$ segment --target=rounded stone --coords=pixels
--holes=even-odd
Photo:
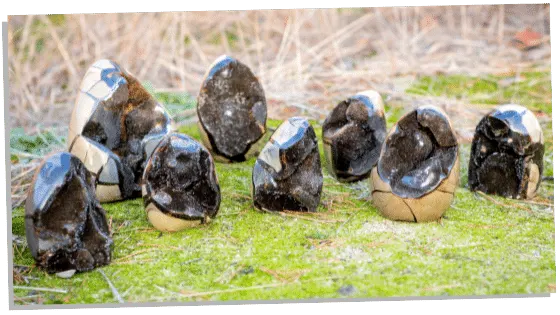
[[[170,119],[162,107],[143,87],[140,82],[115,62],[108,60],[99,60],[88,69],[82,80],[69,125],[68,150],[79,158],[96,178],[96,193],[99,200],[103,202],[139,197],[141,193],[141,178],[146,161],[155,146],[170,130]]]
[[[218,58],[211,66],[204,78],[197,100],[197,112],[199,120],[199,128],[204,145],[211,150],[217,160],[231,162],[243,161],[257,154],[262,142],[260,141],[266,132],[267,106],[264,90],[256,77],[246,65],[231,57],[225,55]]]
[[[145,207],[149,222],[158,230],[171,232],[177,231],[203,223],[208,222],[217,215],[221,200],[220,190],[212,156],[206,148],[188,136],[180,134],[170,134],[159,143],[147,163],[143,177],[142,193]]]
[[[393,220],[420,222],[438,220],[452,203],[459,180],[459,162],[458,145],[455,133],[447,116],[440,108],[433,106],[422,106],[402,117],[390,131],[382,147],[379,160],[377,166],[373,168],[370,178],[370,185],[373,203],[383,216]]]
[[[522,199],[530,199],[534,197],[541,182],[543,170],[544,140],[542,129],[535,115],[525,107],[513,104],[506,104],[498,107],[483,117],[476,128],[472,143],[468,174],[468,184],[470,190],[499,195],[507,198]]]
[[[352,182],[367,178],[373,166],[377,163],[383,142],[386,136],[386,124],[383,101],[379,93],[370,90],[359,93],[339,103],[329,114],[323,124],[323,150],[325,155],[328,170],[336,179],[342,182]]]
[[[38,265],[50,273],[56,273],[60,276],[70,277],[75,271],[87,271],[99,266],[106,265],[110,263],[112,241],[104,210],[95,196],[94,179],[79,159],[71,154],[64,152],[54,154],[46,158],[39,166],[34,176],[28,192],[25,208],[25,225],[27,242],[32,255]]]
[[[315,211],[319,204],[323,182],[323,178],[316,136],[313,128],[305,118],[299,117],[292,117],[282,123],[274,133],[259,155],[253,170],[252,181],[252,192],[254,204],[257,208],[272,211],[292,210],[297,211]]]

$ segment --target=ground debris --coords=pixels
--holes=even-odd
[[[340,294],[346,296],[355,295],[353,294],[357,293],[357,289],[352,285],[346,285],[341,287],[336,291]]]

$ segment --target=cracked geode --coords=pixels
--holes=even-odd
[[[324,152],[329,172],[338,180],[342,182],[348,182],[357,181],[368,177],[373,166],[377,163],[383,142],[386,136],[386,124],[383,101],[378,92],[369,90],[359,93],[339,103],[329,114],[323,124],[323,136]]]
[[[39,266],[45,269],[49,273],[57,273],[62,277],[69,277],[76,271],[86,271],[101,266],[109,264],[111,257],[111,249],[112,241],[104,210],[95,196],[94,179],[79,159],[69,153],[64,152],[52,155],[46,158],[37,169],[28,192],[25,208],[25,225],[27,242],[33,257]]]
[[[402,117],[390,131],[382,147],[378,163],[371,173],[370,181],[373,203],[384,216],[393,220],[411,221],[415,222],[430,221],[439,219],[451,204],[459,178],[459,162],[458,145],[455,133],[447,116],[442,110],[434,106],[422,106]]]
[[[314,129],[305,118],[297,117],[292,117],[281,124],[271,137],[259,155],[253,170],[252,181],[252,191],[254,204],[257,208],[274,211],[290,210],[314,212],[319,203],[322,190],[323,180],[317,141]]]
[[[500,106],[482,118],[476,128],[472,143],[468,174],[468,185],[470,190],[499,195],[509,198],[522,199],[530,199],[534,197],[541,182],[543,169],[544,139],[541,127],[537,119],[531,111],[522,106],[510,104]]]
[[[99,60],[88,69],[82,81],[69,126],[68,150],[79,158],[96,178],[96,192],[98,199],[102,202],[141,197],[141,179],[145,164],[155,146],[170,130],[170,120],[163,108],[142,86],[139,82],[116,63],[109,60]]]
[[[155,149],[146,166],[143,178],[143,197],[148,219],[155,228],[162,231],[177,231],[203,223],[207,222],[216,216],[219,209],[221,198],[220,190],[212,156],[206,148],[188,136],[180,134],[170,134],[163,139]]]
[[[257,154],[260,146],[265,140],[263,136],[266,132],[267,107],[264,90],[256,77],[247,66],[235,59],[228,56],[220,56],[212,65],[208,71],[202,84],[197,101],[198,124],[204,145],[211,150],[217,160],[229,162],[243,161]]]

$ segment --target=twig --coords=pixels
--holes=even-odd
[[[184,249],[179,247],[166,245],[158,244],[138,244],[137,246],[155,247],[160,248],[166,248],[174,250],[184,250]]]
[[[42,296],[40,295],[30,295],[28,296],[21,297],[19,296],[14,296],[14,300],[15,299],[19,301],[27,300],[30,299],[34,299]]]
[[[234,269],[233,270],[229,268],[222,275],[213,281],[218,283],[225,284],[229,283],[232,279],[236,277],[238,273],[246,267],[245,265],[241,265]]]
[[[128,255],[114,260],[114,262],[121,262],[127,259],[144,253],[149,252],[154,250],[150,248],[151,249],[146,249],[135,252]]]
[[[355,212],[345,221],[337,228],[335,235],[339,235],[338,234],[343,227],[357,214],[361,211],[357,211]]]
[[[146,259],[144,260],[134,260],[124,261],[112,262],[113,265],[122,265],[135,263],[136,264],[149,263],[155,261],[152,259]]]
[[[533,213],[533,211],[531,209],[517,205],[513,204],[507,205],[509,204],[505,204],[488,195],[481,191],[479,191],[477,190],[476,192],[488,200],[493,202],[493,203],[502,207],[509,208],[513,207],[527,211],[531,213]]]
[[[120,303],[124,303],[124,301],[115,287],[109,279],[101,269],[97,269],[97,270],[103,277],[106,281],[110,287],[113,295],[118,302]]]
[[[523,203],[537,205],[552,207],[554,207],[554,204],[552,203],[542,202],[531,200],[517,200],[518,202]]]
[[[53,292],[58,293],[68,293],[68,291],[63,289],[47,288],[39,287],[35,287],[17,286],[12,287],[15,289],[19,289],[33,291]]]
[[[343,222],[342,220],[336,219],[329,220],[327,219],[316,219],[308,217],[301,215],[292,214],[288,212],[286,210],[284,211],[279,212],[280,215],[283,216],[291,217],[300,219],[312,221],[322,223],[332,223]]]
[[[293,282],[298,280],[301,276],[310,271],[309,269],[301,270],[302,271],[286,272],[281,272],[269,269],[264,267],[260,267],[259,269],[264,272],[270,275],[271,275],[278,280],[285,283],[288,282]]]

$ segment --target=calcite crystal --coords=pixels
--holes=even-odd
[[[543,169],[544,139],[542,129],[535,115],[528,109],[519,105],[509,104],[500,106],[482,118],[477,126],[472,143],[468,174],[468,184],[471,190],[500,195],[508,198],[523,199],[529,199],[534,197],[541,182]]]
[[[70,276],[77,271],[87,271],[99,266],[106,265],[110,263],[112,241],[104,210],[95,196],[94,179],[79,159],[68,153],[58,153],[48,157],[41,163],[36,172],[28,192],[25,208],[25,225],[27,242],[33,257],[38,265],[50,273],[57,273],[64,278]]]
[[[180,134],[170,134],[163,139],[156,148],[148,162],[143,177],[143,199],[149,222],[157,229],[163,231],[177,231],[206,222],[217,215],[221,200],[220,188],[216,174],[213,159],[209,151],[200,144],[188,136]]]
[[[314,212],[319,203],[322,190],[323,180],[317,141],[314,129],[305,118],[293,117],[282,123],[274,133],[259,155],[253,170],[252,181],[252,190],[254,205],[260,209],[275,211],[289,210]]]
[[[378,163],[371,173],[370,181],[373,203],[384,216],[393,220],[411,221],[415,222],[430,221],[439,219],[451,204],[459,178],[459,162],[458,145],[455,133],[447,116],[440,108],[433,106],[422,106],[402,117],[390,131],[382,147]]]
[[[228,56],[220,56],[212,65],[208,71],[202,84],[197,101],[197,110],[199,121],[199,128],[203,142],[207,148],[211,149],[217,160],[222,161],[243,161],[257,154],[261,144],[265,140],[263,136],[266,131],[267,107],[264,90],[256,77],[247,66],[235,59]]]
[[[69,126],[68,150],[79,158],[96,178],[96,194],[101,202],[119,200],[141,196],[141,178],[147,159],[156,145],[170,130],[170,120],[163,108],[142,86],[139,81],[114,62],[109,60],[99,60],[88,69],[82,81]]]
[[[360,180],[368,177],[373,166],[377,163],[383,142],[386,136],[386,124],[383,101],[379,93],[372,91],[363,91],[339,103],[330,113],[323,124],[323,136],[324,152],[329,172],[338,180],[342,182],[350,182]]]

